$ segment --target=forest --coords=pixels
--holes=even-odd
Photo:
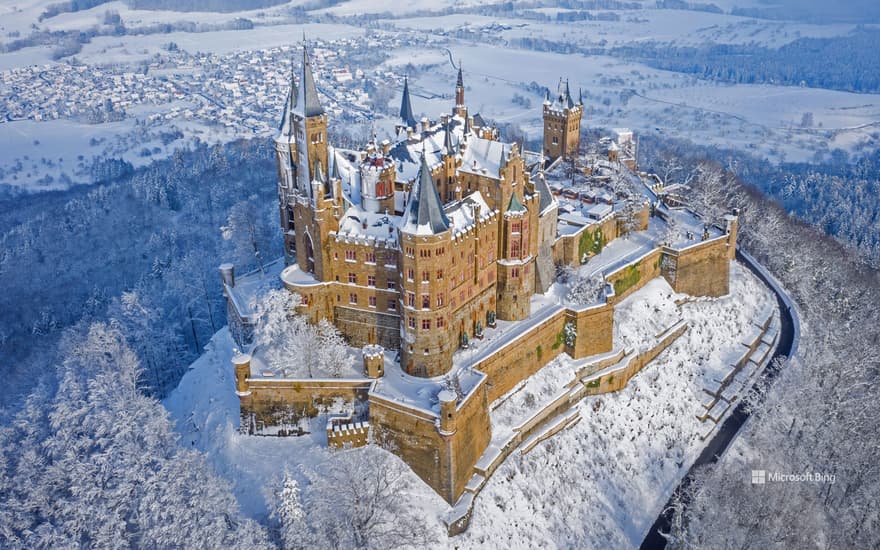
[[[712,80],[745,84],[758,84],[797,85],[854,92],[873,93],[880,91],[880,56],[876,55],[880,40],[880,30],[870,27],[860,27],[849,35],[830,38],[800,38],[777,49],[748,44],[716,44],[694,47],[671,47],[667,44],[649,43],[614,48],[611,53],[660,69],[681,72]]]
[[[739,246],[751,253],[779,279],[799,306],[802,328],[798,357],[785,365],[771,385],[759,384],[748,399],[753,416],[734,445],[736,449],[715,465],[705,467],[676,505],[669,547],[679,549],[720,548],[875,548],[880,522],[876,501],[880,500],[880,466],[876,459],[880,437],[875,419],[880,410],[876,391],[880,368],[880,273],[853,254],[851,249],[787,213],[755,187],[746,184],[729,170],[720,177],[691,179],[695,197],[710,197],[742,210]],[[682,173],[722,174],[721,165],[708,161],[701,152],[657,149],[650,156],[656,166],[675,166]],[[750,483],[752,469],[797,474],[808,472],[834,476],[834,483],[775,483],[756,487]]]

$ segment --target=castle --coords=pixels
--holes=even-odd
[[[351,346],[362,348],[363,375],[356,379],[281,379],[255,365],[252,353],[237,355],[234,366],[244,432],[257,433],[282,409],[293,407],[313,417],[322,403],[341,398],[361,412],[329,421],[328,445],[363,445],[369,436],[390,444],[421,478],[452,504],[489,473],[479,465],[491,451],[490,405],[563,352],[576,359],[612,352],[613,305],[655,277],[665,277],[676,291],[696,295],[720,296],[727,293],[729,262],[735,250],[736,216],[727,216],[723,227],[702,222],[693,214],[674,211],[662,202],[662,183],[636,172],[631,132],[617,131],[618,139],[607,142],[605,166],[637,183],[642,193],[625,208],[604,186],[609,181],[599,168],[585,168],[601,187],[578,190],[553,182],[553,170],[579,156],[583,102],[573,98],[567,81],[560,80],[555,94],[548,93],[543,104],[544,152],[530,152],[503,141],[498,130],[467,109],[462,71],[458,68],[454,107],[436,121],[416,120],[405,79],[395,139],[378,142],[374,136],[361,151],[337,148],[327,141],[328,118],[319,97],[306,47],[298,85],[293,73],[274,150],[277,159],[279,211],[285,246],[285,265],[279,273],[283,286],[302,297],[298,311],[314,322],[327,318],[342,332]],[[599,263],[604,288],[593,304],[564,304],[545,299],[559,265],[588,266]],[[242,344],[253,317],[230,265],[221,267],[231,327],[235,324]],[[616,256],[606,245],[622,235],[645,230],[675,217],[683,235],[667,242],[644,239],[626,255]],[[609,392],[627,381],[618,377],[596,385]],[[484,337],[479,354],[462,352]]]
[[[413,376],[434,377],[450,371],[452,352],[495,320],[522,320],[530,315],[530,299],[541,282],[535,271],[539,255],[551,264],[549,243],[555,238],[556,204],[543,180],[530,181],[530,165],[544,161],[533,155],[530,159],[514,144],[501,141],[497,130],[486,126],[479,115],[469,115],[461,69],[456,83],[454,108],[437,122],[415,121],[407,81],[404,85],[397,143],[370,141],[363,152],[335,149],[327,140],[327,116],[319,100],[308,57],[305,53],[299,89],[292,80],[279,137],[274,141],[278,167],[280,214],[288,260],[299,267],[286,273],[285,282],[300,292],[308,315],[313,319],[331,319],[354,345],[379,344],[388,349],[399,349],[404,370]],[[577,151],[582,104],[573,102],[566,82],[555,101],[545,103],[548,156],[565,156]],[[321,285],[301,283],[310,278]]]

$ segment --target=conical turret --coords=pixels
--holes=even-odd
[[[416,128],[417,123],[413,113],[408,86],[408,80],[405,76],[402,101],[399,115],[406,127],[411,128]]]
[[[305,117],[319,116],[325,113],[320,103],[316,86],[306,45],[304,43],[303,48],[303,74],[298,92],[297,100],[295,106],[299,114]]]
[[[405,213],[404,221],[401,230],[405,232],[419,234],[436,234],[441,233],[449,229],[450,223],[445,213],[435,184],[432,178],[430,170],[423,150],[421,157],[421,167]]]

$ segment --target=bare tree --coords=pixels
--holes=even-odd
[[[417,507],[407,498],[412,476],[407,466],[391,454],[373,445],[364,448],[331,452],[320,472],[312,472],[308,474],[312,481],[309,487],[306,500],[309,524],[314,533],[316,546],[324,548],[358,548],[381,549],[404,547],[422,548],[433,542],[436,535],[428,531],[424,519],[416,514]]]

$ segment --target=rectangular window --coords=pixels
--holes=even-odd
[[[301,305],[306,306],[310,305],[309,304],[310,299],[310,295],[301,295]]]
[[[407,247],[406,246],[405,251],[406,256],[411,258],[414,257],[414,248],[412,247]]]
[[[376,262],[376,257],[375,252],[366,252],[365,257],[365,262],[368,263],[375,264]]]
[[[369,307],[375,308],[376,306],[376,297],[374,296],[369,296],[368,299],[368,303]]]
[[[390,311],[395,311],[397,310],[396,303],[396,299],[389,299],[387,303],[387,309]]]
[[[437,278],[438,280],[442,280],[443,278],[443,269],[439,269],[438,271],[437,269]]]
[[[415,307],[415,294],[411,292],[407,292],[407,300],[406,305],[409,307]]]
[[[436,317],[436,325],[438,328],[442,328],[445,326],[445,322],[443,318],[442,317],[438,317],[437,319]]]
[[[431,328],[431,321],[428,319],[423,319],[421,323],[422,327],[423,330],[427,330]]]
[[[387,258],[386,256],[385,264],[386,268],[395,269],[396,269],[397,265],[397,258],[393,256],[388,256]]]
[[[426,270],[422,272],[422,282],[429,282],[430,278],[429,271]]]
[[[513,222],[512,225],[512,232],[515,233],[520,233],[521,231],[521,222]]]
[[[520,256],[520,244],[519,240],[512,240],[510,244],[510,253],[511,257],[516,258]]]
[[[437,301],[437,307],[442,307],[444,304],[444,298],[442,293],[441,293],[437,295],[436,303]]]
[[[346,250],[345,253],[345,257],[346,261],[356,261],[357,258],[355,250]]]
[[[367,285],[371,287],[375,287],[376,285],[376,279],[374,275],[368,275],[367,280]]]
[[[351,284],[356,284],[357,282],[357,276],[355,273],[351,272],[348,275],[348,282]]]
[[[512,268],[511,271],[511,278],[518,278],[519,276],[519,268]]]
[[[416,327],[416,323],[415,318],[411,317],[409,317],[408,320],[408,324],[409,328],[415,329]]]
[[[388,280],[387,283],[387,289],[391,290],[395,290],[396,288],[396,282],[391,280]]]
[[[422,294],[421,305],[422,309],[429,309],[430,307],[430,295],[428,294]]]
[[[358,297],[356,293],[350,293],[350,304],[357,304],[358,302]]]
[[[409,281],[413,281],[414,279],[414,271],[411,267],[410,269],[407,269],[407,280]]]

